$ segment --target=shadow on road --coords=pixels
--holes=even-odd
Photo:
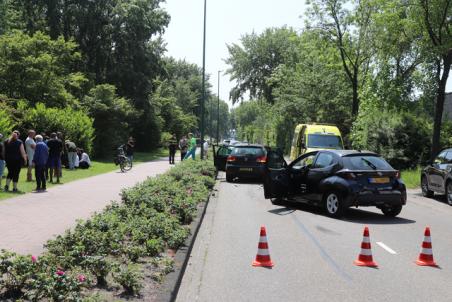
[[[432,197],[431,198],[425,197],[423,197],[422,192],[418,192],[414,193],[414,192],[409,194],[427,199],[430,200],[434,200],[441,203],[448,204],[447,202],[446,195],[436,194]]]
[[[350,208],[344,215],[343,220],[348,222],[364,224],[409,224],[416,223],[416,221],[410,219],[399,217],[388,217],[382,214],[378,213],[371,212],[359,209]],[[402,211],[403,214],[403,208]]]
[[[232,182],[227,182],[225,178],[220,176],[217,178],[220,182],[224,183],[228,183],[232,185],[238,186],[239,185],[246,184],[263,185],[262,180],[258,179],[249,178],[243,179],[237,179]]]
[[[416,221],[410,219],[399,217],[387,217],[382,214],[363,210],[359,209],[349,208],[345,213],[341,220],[352,223],[367,224],[371,225],[374,224],[409,224],[416,223]],[[314,214],[323,216],[328,217],[323,210],[319,207],[307,204],[291,202],[285,202],[282,204],[280,204],[281,208],[272,209],[267,212],[282,216],[290,214],[298,210]]]

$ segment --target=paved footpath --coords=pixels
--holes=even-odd
[[[167,159],[161,159],[156,161],[135,165],[131,171],[124,173],[116,171],[75,181],[59,186],[52,187],[45,193],[32,193],[5,200],[0,201],[0,249],[5,249],[24,254],[30,254],[39,255],[43,250],[43,244],[48,240],[74,226],[77,220],[89,218],[95,211],[99,212],[113,200],[119,200],[119,194],[123,188],[131,187],[138,182],[165,172],[170,168]],[[62,180],[64,183],[64,170]]]

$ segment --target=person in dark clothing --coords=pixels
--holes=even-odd
[[[4,154],[3,135],[0,132],[0,190],[2,187],[2,180],[5,166],[4,155]]]
[[[62,143],[62,150],[60,156],[60,165],[57,171],[59,177],[62,178],[62,168],[63,166],[68,167],[68,160],[67,155],[65,151],[64,144],[64,137],[62,132],[58,131],[57,133],[56,131],[57,137]]]
[[[170,140],[168,145],[169,149],[169,163],[171,164],[175,164],[174,160],[176,151],[178,146],[177,141],[175,135],[172,135],[172,137]]]
[[[27,158],[23,142],[19,138],[19,131],[14,131],[9,139],[5,142],[4,146],[5,150],[5,157],[6,165],[8,169],[8,173],[5,187],[3,188],[8,192],[11,181],[13,182],[13,192],[18,192],[17,185],[22,165],[27,162]]]
[[[133,137],[129,137],[128,141],[125,147],[125,151],[126,155],[129,159],[131,163],[133,161],[133,157],[135,145],[135,139],[134,141]]]
[[[58,138],[56,133],[52,133],[49,140],[48,139],[47,145],[49,149],[49,152],[48,165],[50,169],[49,178],[50,176],[50,182],[53,183],[53,176],[55,176],[58,184],[60,182],[59,178],[60,176],[59,171],[61,167],[61,156],[63,149],[63,145],[62,141]]]
[[[183,161],[187,152],[188,148],[188,145],[187,140],[185,136],[183,136],[179,142],[179,148],[181,152],[181,161]]]
[[[45,173],[46,165],[48,160],[49,152],[48,146],[43,142],[43,138],[40,134],[35,137],[37,145],[36,146],[34,155],[33,160],[35,167],[35,174],[36,182],[37,186],[35,192],[42,192],[46,191],[46,180]]]

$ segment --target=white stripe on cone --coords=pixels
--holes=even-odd
[[[258,253],[257,254],[261,256],[268,256],[269,254],[268,249],[258,249]]]
[[[366,243],[370,243],[370,238],[366,236],[363,237],[363,242]]]
[[[267,240],[266,236],[260,236],[260,238],[259,242],[262,243],[266,243],[267,241]]]
[[[432,249],[422,248],[421,251],[422,254],[427,255],[432,255]]]
[[[360,255],[361,253],[361,255],[370,256],[372,255],[372,253],[370,249],[361,249]]]
[[[431,237],[429,236],[425,237],[424,238],[424,242],[427,242],[431,243],[432,241],[431,242]]]

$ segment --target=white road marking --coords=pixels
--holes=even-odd
[[[376,242],[377,244],[391,254],[395,254],[393,255],[397,254],[396,252],[382,242]]]

